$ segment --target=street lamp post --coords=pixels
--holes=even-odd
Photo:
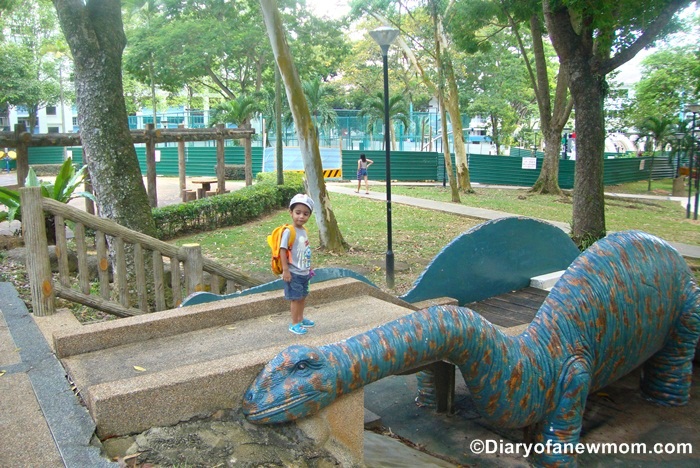
[[[696,120],[696,114],[700,112],[700,104],[687,105],[685,110],[692,113],[691,142],[691,150],[689,158],[689,184],[687,206],[686,211],[686,215],[689,220],[690,214],[693,184],[693,164],[696,154],[695,128]],[[696,192],[695,197],[694,220],[698,219],[698,200],[700,191],[698,185],[700,178],[696,176],[695,183],[695,188]],[[696,172],[699,172],[698,176],[700,176],[700,168],[696,168]]]
[[[383,26],[369,32],[370,36],[377,42],[380,47],[383,59],[384,102],[384,121],[386,172],[386,193],[387,215],[387,241],[386,264],[386,280],[388,288],[394,288],[394,254],[392,248],[392,224],[391,191],[390,154],[390,133],[388,71],[388,51],[390,46],[399,34],[399,30],[389,27]]]

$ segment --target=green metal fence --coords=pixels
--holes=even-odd
[[[185,146],[185,154],[186,172],[188,176],[216,176],[216,148],[201,146]],[[179,173],[178,152],[177,147],[156,147],[156,173],[160,176],[166,176],[177,177]],[[226,146],[224,152],[225,164],[244,164],[244,146]],[[252,147],[253,177],[262,169],[262,147]],[[145,152],[145,147],[139,146],[136,150],[141,172],[145,175],[147,170]],[[83,157],[82,147],[67,148],[72,155],[74,163],[80,167],[83,163]],[[43,162],[36,162],[30,150],[29,157],[30,164],[47,164]]]
[[[535,168],[523,164],[523,157],[473,154],[469,156],[470,180],[475,183],[529,187],[534,184],[541,170],[542,158],[536,158]],[[442,181],[446,179],[443,154],[438,152],[391,151],[391,179],[399,181]],[[604,185],[610,185],[648,179],[652,158],[617,158],[604,160]],[[357,161],[362,153],[375,162],[368,171],[370,180],[386,180],[385,151],[370,151],[344,150],[342,154],[343,180],[356,180]],[[186,146],[186,170],[188,176],[213,176],[216,172],[216,148],[208,146]],[[178,162],[177,147],[157,147],[158,153],[156,167],[157,174],[163,176],[178,176]],[[29,157],[30,164],[61,164],[63,156],[63,148],[30,148]],[[573,189],[575,160],[559,160],[559,186],[565,189]],[[667,157],[656,157],[654,163],[654,178],[673,177],[675,169],[675,161],[669,162]],[[240,146],[226,146],[225,151],[225,164],[244,164],[244,148]],[[253,176],[262,170],[262,147],[252,147]],[[82,165],[82,147],[66,148],[77,165]],[[145,147],[136,148],[142,174],[146,174]],[[452,160],[454,169],[454,154]]]

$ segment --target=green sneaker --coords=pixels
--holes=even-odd
[[[289,331],[295,334],[302,335],[307,333],[307,330],[303,327],[301,322],[296,324],[291,324],[289,327]]]
[[[307,328],[311,328],[315,326],[315,322],[309,319],[304,318],[300,323],[302,327]]]

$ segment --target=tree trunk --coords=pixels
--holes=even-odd
[[[466,146],[464,141],[459,102],[458,88],[454,76],[452,63],[450,59],[443,59],[441,66],[445,67],[448,90],[445,97],[445,107],[450,116],[453,127],[455,158],[457,169],[459,189],[466,193],[474,193],[471,186],[467,158]],[[399,36],[396,41],[430,92],[437,96],[437,88],[423,68],[409,45]],[[445,36],[442,32],[441,18],[437,18],[439,39],[442,44],[443,51],[447,51],[447,41]],[[384,24],[388,24],[387,20],[380,15],[373,12],[371,14]]]
[[[548,194],[561,195],[562,193],[558,183],[558,179],[559,159],[561,130],[553,129],[550,128],[547,132],[543,130],[543,136],[545,144],[543,161],[539,176],[531,191],[543,194]]]
[[[452,125],[455,159],[455,164],[457,167],[457,180],[459,189],[466,193],[475,193],[471,186],[465,143],[459,103],[459,93],[455,77],[451,59],[448,53],[444,53],[438,66],[442,68],[447,84],[447,92],[445,98],[446,103],[446,108],[450,116]],[[440,33],[442,49],[446,52],[446,41],[443,34]],[[438,19],[438,31],[442,32],[442,23]]]
[[[516,34],[533,86],[537,100],[540,118],[540,125],[545,143],[545,154],[540,174],[531,191],[543,194],[554,194],[558,195],[562,193],[558,183],[559,155],[562,131],[570,115],[572,107],[572,100],[568,99],[568,73],[564,65],[560,65],[558,74],[553,107],[550,90],[547,60],[542,39],[543,33],[539,15],[533,15],[530,19],[530,27],[535,68],[534,73],[526,53],[527,51],[518,33],[515,23],[511,20],[512,28]]]
[[[321,247],[334,251],[343,251],[347,249],[347,245],[342,236],[333,212],[323,176],[323,171],[317,137],[305,95],[287,43],[284,30],[275,0],[260,0],[261,8],[266,28],[280,73],[285,86],[287,97],[297,132],[310,196],[316,204],[315,217],[318,227]]]
[[[275,64],[275,132],[276,138],[275,153],[276,161],[277,183],[279,185],[284,185],[283,164],[283,153],[282,130],[282,105],[281,98],[282,94],[281,79],[278,67]]]
[[[62,29],[69,45],[74,59],[78,120],[83,148],[89,154],[88,167],[100,210],[101,216],[109,218],[124,226],[152,236],[156,233],[152,215],[129,128],[122,83],[122,54],[126,42],[121,17],[120,0],[53,0]]]
[[[445,71],[443,67],[444,62],[442,54],[442,45],[438,38],[439,23],[437,13],[436,4],[432,1],[431,8],[432,6],[434,32],[436,43],[436,59],[438,70],[438,84],[437,89],[441,120],[444,164],[446,173],[447,173],[451,191],[451,201],[455,203],[460,203],[459,188],[453,172],[451,161],[451,155],[449,147],[449,140],[447,136],[447,119],[445,101]],[[455,142],[459,139],[455,137],[453,139]]]
[[[576,135],[576,161],[573,197],[573,222],[572,237],[577,244],[586,246],[606,235],[604,201],[603,166],[605,134],[604,122],[603,91],[605,84],[604,76],[594,75],[585,59],[577,59],[570,62],[569,67],[571,74],[570,87],[576,111],[575,127]]]
[[[569,12],[566,8],[556,7],[549,2],[543,2],[543,12],[552,43],[557,52],[561,66],[568,74],[568,84],[576,111],[575,121],[576,143],[576,162],[574,180],[572,226],[572,238],[580,247],[585,247],[606,235],[604,202],[603,163],[605,138],[604,119],[604,104],[605,74],[599,71],[592,40],[586,35],[593,36],[591,31],[583,32],[579,35],[572,25]]]

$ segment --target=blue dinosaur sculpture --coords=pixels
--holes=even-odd
[[[671,406],[686,404],[689,397],[693,358],[700,331],[700,290],[683,258],[668,243],[643,232],[630,231],[608,235],[579,256],[557,282],[526,331],[515,337],[505,335],[477,313],[462,307],[433,307],[406,316],[340,342],[319,347],[292,345],[271,360],[246,392],[242,407],[249,421],[257,423],[280,423],[313,414],[337,398],[382,378],[438,360],[450,361],[460,368],[478,411],[495,426],[530,428],[535,441],[559,448],[539,455],[535,463],[542,466],[575,465],[576,458],[559,444],[578,443],[587,394],[607,385],[644,363],[640,389],[650,401]]]

